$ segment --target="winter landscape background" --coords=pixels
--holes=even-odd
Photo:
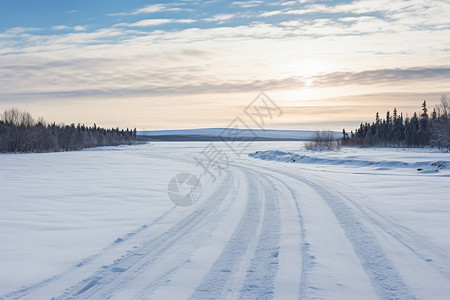
[[[256,0],[236,1],[214,0],[147,1],[137,0],[13,0],[0,4],[0,299],[406,299],[450,299],[450,97],[450,4],[448,0]]]

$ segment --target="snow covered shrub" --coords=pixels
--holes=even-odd
[[[307,142],[304,146],[306,150],[311,151],[336,151],[340,150],[341,146],[341,145],[340,141],[335,139],[333,132],[329,131],[318,131],[310,142]]]

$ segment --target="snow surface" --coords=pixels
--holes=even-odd
[[[423,149],[367,149],[345,148],[340,152],[302,152],[300,142],[255,142],[240,156],[236,156],[222,141],[213,144],[234,160],[215,182],[210,176],[201,176],[203,191],[200,201],[189,208],[175,207],[167,195],[167,184],[174,175],[186,171],[200,176],[202,172],[195,159],[209,144],[201,142],[161,142],[134,146],[108,147],[65,153],[0,155],[0,299],[106,299],[271,299],[447,299],[450,294],[450,154]]]

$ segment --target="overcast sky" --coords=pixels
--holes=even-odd
[[[431,106],[437,103],[441,94],[450,93],[450,2],[441,0],[288,1],[192,1],[84,0],[16,0],[2,2],[0,8],[0,110],[15,106],[49,121],[92,124],[157,129],[225,127],[263,90],[283,109],[284,115],[267,125],[271,128],[302,129],[353,129],[359,122],[372,120],[376,111],[382,113],[394,107],[410,115],[426,98]]]

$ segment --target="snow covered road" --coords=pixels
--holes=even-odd
[[[170,178],[180,172],[202,173],[194,158],[208,143],[157,143],[146,145],[57,154],[0,156],[1,166],[0,237],[5,243],[0,246],[0,299],[164,299],[448,299],[450,292],[450,204],[449,199],[450,181],[446,170],[422,174],[407,168],[377,169],[371,166],[350,166],[318,163],[298,164],[259,160],[244,155],[237,157],[215,182],[206,176],[202,177],[203,194],[199,202],[188,208],[176,207],[169,201],[166,191]],[[399,153],[407,162],[416,161],[415,155],[426,161],[449,161],[447,153]],[[258,143],[252,144],[246,153],[268,149],[295,149],[299,143]],[[383,159],[393,154],[380,149],[378,153]],[[220,143],[214,143],[231,156],[232,152]],[[81,173],[88,177],[82,180],[76,179]],[[40,258],[35,252],[48,253]],[[29,272],[35,272],[34,276],[23,276]],[[79,251],[72,250],[80,242]],[[372,159],[381,159],[375,155],[370,155]],[[64,181],[66,186],[57,188]]]

